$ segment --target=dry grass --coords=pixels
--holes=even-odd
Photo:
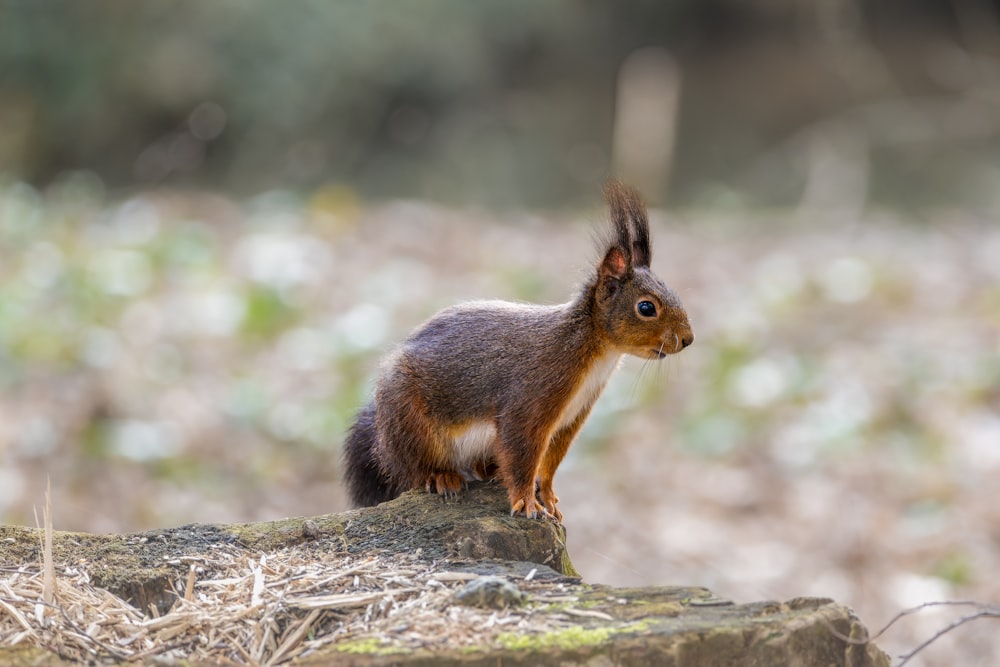
[[[93,586],[84,568],[60,567],[56,598],[46,602],[45,568],[35,565],[3,569],[0,578],[0,645],[28,645],[50,650],[67,659],[84,662],[105,659],[136,661],[155,657],[210,662],[226,661],[254,665],[275,665],[335,644],[343,650],[411,650],[421,648],[496,646],[499,634],[515,630],[520,633],[542,632],[574,624],[572,613],[542,614],[532,606],[503,610],[480,609],[456,605],[452,600],[455,590],[478,575],[448,571],[410,556],[370,556],[362,558],[312,552],[304,554],[301,549],[277,551],[252,558],[245,555],[224,554],[192,564],[188,580],[178,582],[178,600],[168,614],[145,613],[105,590]],[[517,583],[537,601],[572,601],[563,584],[526,580]]]

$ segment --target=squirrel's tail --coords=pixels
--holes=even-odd
[[[357,507],[374,505],[395,498],[400,493],[381,470],[375,458],[376,431],[374,401],[360,411],[346,439],[343,452],[344,476],[352,503]]]

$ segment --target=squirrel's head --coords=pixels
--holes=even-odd
[[[637,190],[612,179],[603,189],[610,210],[612,232],[603,245],[603,258],[598,267],[595,294],[595,314],[603,323],[610,345],[623,352],[650,359],[659,359],[682,350],[693,342],[694,336],[687,314],[675,292],[663,283],[650,269],[651,251],[647,212]]]

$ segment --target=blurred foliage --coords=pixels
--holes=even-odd
[[[373,195],[414,192],[421,171],[428,180],[420,186],[454,193],[467,184],[448,182],[485,153],[500,153],[492,160],[502,172],[513,166],[502,161],[528,138],[516,126],[529,126],[533,138],[553,148],[584,128],[562,126],[557,109],[547,109],[530,95],[531,64],[543,60],[554,73],[586,54],[601,13],[573,3],[470,3],[440,0],[418,3],[241,2],[145,4],[111,1],[91,3],[5,3],[0,24],[0,50],[7,114],[23,119],[27,138],[22,160],[9,165],[43,178],[64,167],[92,167],[113,183],[179,181],[196,171],[198,181],[253,187],[273,179],[314,185],[325,180],[362,181]],[[547,167],[525,156],[518,167],[540,176]],[[523,80],[528,89],[522,97],[507,88],[512,80]]]
[[[612,168],[617,79],[623,62],[640,47],[660,46],[675,59],[681,73],[680,106],[669,188],[673,202],[686,205],[807,204],[855,208],[869,201],[910,206],[964,202],[992,209],[1000,175],[999,69],[995,66],[1000,36],[989,2],[954,3],[943,0],[848,0],[832,3],[716,0],[606,3],[451,0],[283,3],[228,0],[137,3],[124,0],[7,0],[0,4],[0,172],[44,186],[66,171],[89,170],[111,189],[148,184],[211,186],[252,193],[278,186],[310,190],[345,182],[367,197],[405,196],[491,204],[557,205],[587,196]]]
[[[242,320],[241,331],[246,335],[257,337],[269,338],[294,323],[296,318],[294,308],[285,301],[276,290],[266,287],[256,287],[251,289],[244,302],[245,314]]]

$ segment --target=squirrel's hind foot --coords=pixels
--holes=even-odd
[[[458,495],[465,485],[465,481],[462,475],[456,472],[450,471],[431,473],[427,478],[425,486],[428,492],[436,493],[446,498],[452,498]]]

